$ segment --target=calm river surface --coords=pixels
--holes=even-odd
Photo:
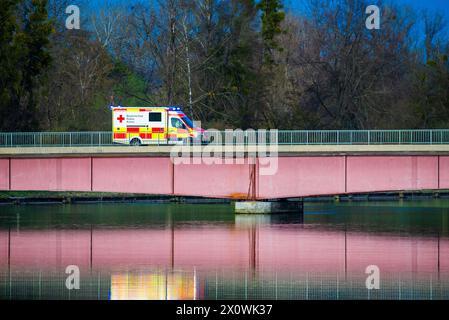
[[[418,201],[346,202],[317,202],[305,203],[305,214],[273,215],[234,215],[232,204],[187,204],[117,203],[56,205],[0,205],[0,299],[449,299],[449,200],[422,200]],[[70,290],[66,289],[66,266],[76,266],[80,272],[79,289]],[[379,273],[379,289],[367,290],[367,266],[377,266]]]

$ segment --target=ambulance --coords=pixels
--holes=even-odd
[[[113,129],[113,143],[128,144],[134,146],[156,144],[182,144],[187,141],[194,142],[206,143],[205,132],[203,129],[196,127],[193,123],[183,112],[180,107],[117,107],[111,106]]]

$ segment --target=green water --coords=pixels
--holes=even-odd
[[[449,199],[419,201],[321,202],[305,203],[304,213],[276,215],[234,215],[232,204],[102,203],[95,204],[41,205],[0,205],[0,299],[267,299],[449,299]],[[80,288],[69,290],[66,286],[66,267],[74,264],[80,271]],[[366,286],[366,267],[372,265],[379,266],[380,288],[369,290]]]

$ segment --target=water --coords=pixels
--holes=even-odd
[[[305,203],[305,215],[235,215],[230,204],[209,205],[130,203],[0,206],[0,299],[449,299],[449,200],[430,200],[426,201],[414,201],[323,203]],[[70,265],[78,267],[80,272],[80,289],[71,291],[66,288],[66,268]],[[371,265],[379,267],[379,289],[367,290],[365,269]]]

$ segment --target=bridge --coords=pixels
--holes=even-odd
[[[197,146],[187,157],[189,163],[175,163],[170,156],[174,147],[161,144],[137,147],[114,145],[111,141],[112,134],[107,132],[61,133],[0,133],[0,190],[16,191],[21,190],[139,193],[144,194],[261,200],[364,193],[449,189],[449,130],[374,130],[370,131],[277,131],[275,139],[276,152],[269,146],[265,149],[266,153],[258,153],[263,140],[249,141],[244,133],[231,133],[231,143],[220,145],[223,155],[232,154],[231,159],[224,159],[204,152],[212,146]],[[242,134],[244,139],[239,139],[238,134]],[[220,133],[224,137],[229,133]]]

